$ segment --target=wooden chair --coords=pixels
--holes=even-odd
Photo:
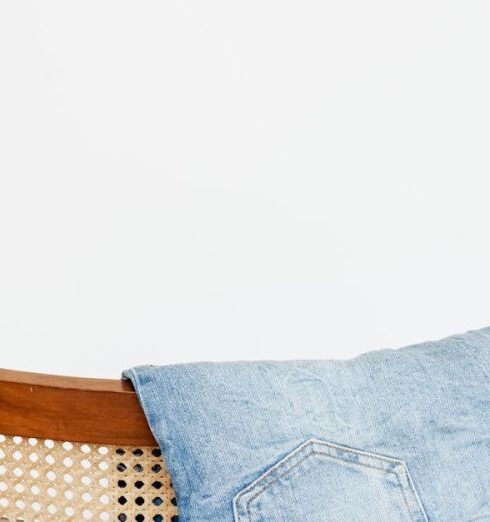
[[[149,522],[174,522],[178,520],[176,502],[170,479],[159,449],[149,428],[131,383],[115,380],[63,377],[5,370],[0,371],[0,520],[9,522],[82,521]]]

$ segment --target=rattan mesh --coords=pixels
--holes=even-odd
[[[133,447],[105,446],[6,436],[0,435],[0,520],[10,522],[93,521],[126,522],[175,522],[178,518],[175,498],[170,479],[159,449],[148,447]]]

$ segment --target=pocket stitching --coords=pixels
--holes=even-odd
[[[248,519],[251,519],[251,515],[250,508],[252,503],[258,496],[271,487],[276,482],[283,477],[291,473],[292,470],[307,459],[315,455],[329,459],[337,460],[343,462],[348,462],[344,459],[316,451],[312,451],[306,455],[290,468],[270,482],[267,485],[260,489],[251,497],[246,502]],[[381,467],[377,467],[362,463],[356,462],[358,463],[350,463],[354,466],[361,466],[379,471],[394,474],[396,477],[401,490],[405,506],[412,520],[416,522],[416,519],[414,518],[413,511],[409,504],[405,494],[405,489],[400,479],[398,472],[393,470],[388,470]],[[349,452],[353,454],[357,454],[354,450]]]
[[[248,519],[251,520],[251,514],[250,510],[252,502],[261,494],[272,486],[276,482],[283,477],[291,473],[291,471],[307,459],[315,455],[329,459],[333,459],[356,466],[360,466],[395,475],[401,490],[404,503],[408,513],[413,521],[417,522],[416,512],[422,515],[424,522],[428,520],[420,501],[411,479],[406,465],[404,461],[335,444],[312,438],[307,441],[294,450],[287,456],[278,462],[254,481],[247,487],[236,495],[234,499],[234,508],[238,508],[238,503],[242,497],[250,493],[258,486],[260,481],[264,480],[267,476],[287,464],[296,456],[303,451],[309,451],[300,460],[260,488],[249,498],[245,500],[246,511]],[[393,464],[397,467],[393,469],[387,469],[382,467],[378,467],[362,462],[353,462],[349,461],[344,458],[315,450],[314,445],[322,446],[357,456],[363,456],[375,460]],[[406,489],[407,485],[410,490],[415,500],[415,506],[412,506],[413,502],[409,502],[406,496]],[[407,484],[405,487],[400,478],[399,467],[402,467]],[[238,521],[237,513],[235,510],[235,517]]]

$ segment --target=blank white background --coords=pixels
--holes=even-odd
[[[371,349],[399,346],[490,324],[490,190],[490,4],[486,1],[363,1],[206,0],[42,2],[6,0],[0,3],[0,366],[54,373],[117,377],[122,369],[136,364],[225,359],[349,357]]]

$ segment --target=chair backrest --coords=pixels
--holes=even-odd
[[[115,380],[60,377],[5,370],[0,370],[0,465],[0,520],[12,522],[22,521],[26,522],[63,521],[176,522],[177,508],[171,481],[159,449],[152,435],[133,389],[129,383]]]

